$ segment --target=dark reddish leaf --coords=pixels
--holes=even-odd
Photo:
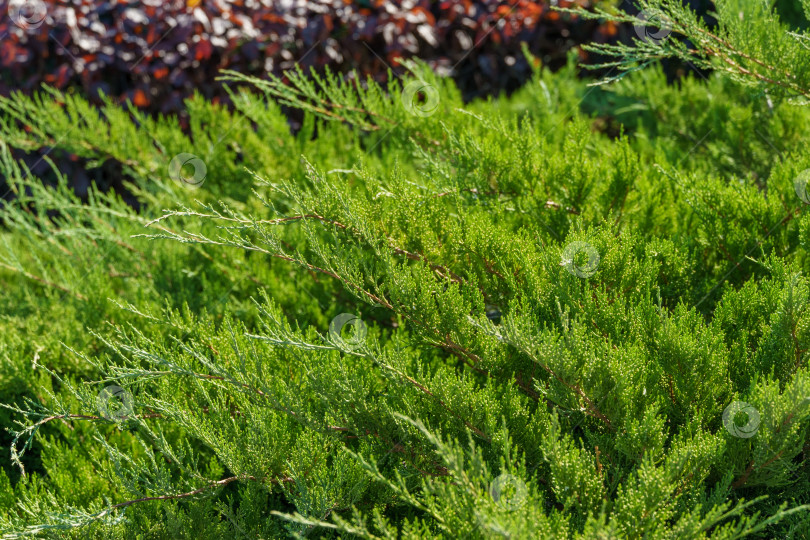
[[[132,101],[136,106],[141,107],[145,107],[149,105],[149,100],[145,92],[140,89],[135,89]]]

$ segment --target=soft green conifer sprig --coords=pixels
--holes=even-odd
[[[355,84],[346,84],[329,71],[323,76],[313,72],[308,75],[298,66],[294,70],[287,73],[284,78],[272,74],[267,79],[247,76],[230,70],[223,70],[220,80],[240,84],[247,84],[263,92],[266,100],[312,113],[330,120],[350,123],[364,130],[375,131],[395,124],[395,120],[386,115],[396,107],[391,98],[370,76],[364,83],[362,91],[358,91],[362,81],[355,80]],[[233,97],[241,96],[235,100],[243,111],[251,110],[244,107],[253,100],[249,95],[230,92]],[[248,113],[248,117],[262,116]],[[393,75],[389,72],[388,79],[394,79]]]
[[[621,44],[589,44],[585,49],[619,59],[601,64],[593,68],[617,68],[620,74],[606,78],[605,82],[611,82],[664,58],[676,58],[688,62],[701,69],[717,70],[744,84],[756,87],[766,93],[777,97],[802,98],[798,103],[806,103],[810,96],[810,58],[807,54],[806,42],[809,37],[804,31],[791,32],[787,21],[780,21],[772,2],[756,0],[718,0],[716,4],[717,30],[710,29],[697,14],[678,0],[639,0],[640,16],[634,16],[622,11],[607,12],[598,8],[592,12],[581,9],[558,8],[587,18],[634,24],[639,35],[632,46]]]

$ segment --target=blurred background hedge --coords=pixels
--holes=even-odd
[[[228,95],[215,76],[225,68],[253,75],[277,74],[296,65],[346,74],[355,72],[384,83],[391,69],[399,73],[402,59],[417,57],[429,63],[435,70],[454,79],[465,100],[515,90],[528,79],[532,70],[522,52],[523,43],[541,63],[553,69],[564,65],[568,52],[574,48],[583,62],[597,62],[578,47],[584,43],[631,39],[633,30],[553,11],[551,6],[592,8],[596,5],[605,9],[628,0],[455,1],[315,0],[183,0],[110,1],[88,0],[0,0],[0,96],[16,91],[32,93],[46,84],[62,90],[78,92],[98,105],[102,93],[117,102],[129,102],[147,114],[176,114],[185,122],[184,99],[197,92],[213,102],[228,104]],[[75,156],[61,151],[57,140],[48,152],[14,152],[38,177],[51,178],[50,165],[41,158],[47,153],[82,195],[93,180],[102,188],[120,188],[121,170],[114,162],[92,167]],[[709,0],[684,0],[703,13],[711,6]],[[291,125],[295,130],[298,118],[292,116]],[[667,68],[676,77],[680,68]]]
[[[221,85],[214,80],[220,69],[227,68],[249,74],[279,73],[298,64],[306,71],[311,67],[318,69],[328,66],[337,72],[358,71],[384,83],[389,65],[396,70],[402,58],[419,57],[455,79],[466,99],[517,88],[531,72],[521,52],[521,43],[527,43],[531,52],[553,68],[564,63],[567,50],[584,42],[613,40],[618,34],[614,24],[600,24],[550,10],[550,1],[443,1],[245,0],[127,1],[67,0],[0,0],[4,17],[0,30],[3,37],[0,52],[0,93],[6,95],[13,90],[32,91],[44,83],[63,89],[71,87],[94,99],[100,91],[121,101],[129,100],[142,109],[165,114],[182,111],[182,100],[196,90],[211,100],[227,100]],[[615,0],[559,0],[562,7],[616,4]]]

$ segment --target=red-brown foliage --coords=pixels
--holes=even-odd
[[[0,94],[6,95],[13,90],[33,91],[44,83],[60,88],[76,87],[93,100],[100,91],[154,113],[175,113],[182,110],[182,100],[196,90],[214,101],[228,98],[215,78],[220,69],[227,68],[250,74],[279,73],[298,64],[304,69],[329,67],[342,73],[355,69],[383,80],[389,65],[396,71],[402,58],[418,56],[455,78],[466,98],[514,89],[525,80],[531,71],[519,49],[522,41],[547,64],[558,65],[564,62],[566,50],[582,42],[610,40],[617,29],[549,10],[549,1],[485,1],[281,0],[185,0],[107,1],[89,0],[0,0]],[[559,6],[588,5],[598,0],[559,0]]]

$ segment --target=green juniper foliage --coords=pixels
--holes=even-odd
[[[233,112],[198,98],[189,101],[190,132],[184,134],[173,119],[151,119],[109,103],[97,112],[79,98],[50,90],[38,96],[0,99],[0,167],[14,195],[3,207],[0,253],[0,397],[6,459],[0,472],[0,530],[5,538],[201,538],[350,537],[373,538],[808,538],[810,534],[810,371],[809,217],[810,113],[783,84],[766,84],[770,101],[721,69],[707,79],[688,78],[671,87],[655,64],[597,89],[578,79],[574,64],[554,75],[539,67],[532,82],[512,96],[464,105],[452,84],[420,67],[385,91],[372,82],[288,73],[288,80],[259,81],[228,72],[236,108]],[[120,161],[142,208],[134,211],[117,195],[90,190],[88,200],[80,201],[63,178],[49,188],[11,158],[10,147],[28,149],[55,146],[97,162]],[[718,12],[744,8],[760,18],[752,37],[777,24],[771,11],[740,1],[718,2]],[[752,44],[746,54],[776,66],[782,45]],[[291,135],[281,106],[303,109],[303,128]],[[795,61],[785,82],[807,89],[803,62]],[[719,35],[737,48],[738,31],[724,16]],[[677,18],[674,2],[646,2]]]
[[[593,44],[584,46],[588,50],[616,57],[616,61],[591,66],[595,68],[613,67],[617,75],[606,77],[608,82],[664,58],[679,58],[698,68],[711,69],[729,76],[738,82],[758,88],[763,95],[794,98],[796,103],[805,104],[810,97],[810,35],[806,31],[810,16],[810,0],[716,0],[714,15],[718,22],[718,29],[710,29],[702,18],[692,11],[680,0],[638,0],[639,14],[631,15],[620,10],[609,12],[597,7],[593,10],[558,8],[565,12],[576,13],[587,18],[605,19],[633,24],[637,35],[632,46],[621,44]]]

